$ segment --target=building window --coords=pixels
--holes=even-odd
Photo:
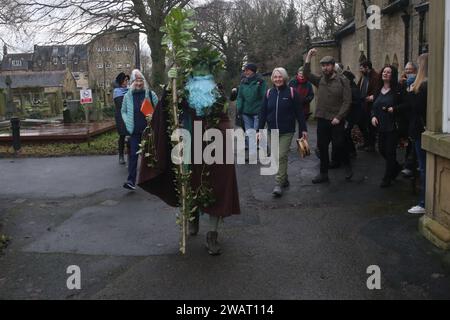
[[[130,68],[132,66],[130,64],[126,64],[126,68]]]
[[[103,69],[103,64],[97,64],[97,68],[99,69]]]
[[[14,67],[21,67],[22,65],[22,60],[12,60],[11,65]]]
[[[128,51],[128,47],[126,46],[124,46],[123,49],[123,51]]]
[[[393,60],[392,65],[398,69],[399,69],[399,63],[398,59],[397,54],[394,54],[394,56]]]
[[[118,46],[119,47],[117,47],[114,49],[118,52],[121,52],[122,50],[122,48]]]
[[[97,52],[102,52],[103,50],[103,48],[99,47],[97,48]]]
[[[111,48],[107,47],[106,50],[108,52],[112,51],[111,50]]]
[[[67,58],[63,57],[61,59],[61,64],[64,65],[66,64],[66,59]]]
[[[58,57],[53,57],[52,59],[52,63],[55,65],[58,65]]]
[[[117,64],[117,68],[121,69],[123,66],[123,64]]]
[[[111,64],[107,63],[109,64],[106,64],[106,68],[111,68]]]

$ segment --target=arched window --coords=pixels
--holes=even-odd
[[[399,69],[399,63],[398,59],[397,54],[394,54],[394,56],[393,60],[392,65],[398,69]]]
[[[364,52],[361,52],[361,54],[359,58],[359,63],[361,63],[367,61],[367,57],[365,56]]]
[[[385,65],[386,66],[391,65],[390,60],[390,59],[389,55],[386,55],[385,60],[384,66]]]

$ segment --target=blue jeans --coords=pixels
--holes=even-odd
[[[420,185],[421,189],[420,191],[419,206],[425,208],[425,202],[426,180],[426,154],[425,150],[422,149],[422,143],[421,139],[417,139],[415,142],[415,148],[418,161],[419,165],[420,181]]]
[[[259,126],[259,116],[257,115],[247,115],[243,114],[242,116],[243,118],[245,130],[246,132],[251,129],[258,130]],[[256,154],[257,149],[256,140],[254,136],[253,137],[248,135],[246,137],[246,145],[249,149],[249,153]]]
[[[136,135],[134,134],[130,136],[129,144],[130,146],[130,150],[128,166],[128,173],[129,173],[127,182],[131,183],[134,185],[136,184],[137,174],[137,170],[138,160],[139,156],[136,154],[139,150],[139,145],[141,142],[141,135]]]

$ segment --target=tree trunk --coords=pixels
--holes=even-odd
[[[148,37],[148,44],[151,50],[152,66],[152,70],[151,85],[153,89],[159,93],[161,90],[159,86],[165,84],[166,80],[165,52],[161,44],[163,34],[159,31],[151,33],[153,35]]]

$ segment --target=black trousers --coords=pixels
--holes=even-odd
[[[363,136],[364,140],[364,145],[372,147],[374,147],[376,142],[376,137],[377,131],[375,127],[371,124],[372,119],[370,111],[364,109],[361,114],[360,120],[358,123],[358,127],[360,130]]]
[[[404,168],[407,169],[412,170],[410,171],[416,172],[418,166],[416,154],[415,149],[414,141],[409,140],[409,141],[408,145],[406,149],[405,160]]]
[[[125,143],[125,137],[124,135],[120,135],[118,141],[118,146],[119,156],[123,156],[124,155]]]
[[[352,153],[356,153],[356,149],[352,136],[352,132],[354,125],[353,123],[348,122],[348,126],[345,129],[344,133],[345,140],[344,138],[345,152],[348,154],[344,157],[348,156],[349,160]],[[339,152],[336,149],[334,145],[332,145],[332,152],[331,161],[339,165],[341,165],[342,157],[339,156]]]
[[[329,146],[332,141],[335,157],[337,158],[336,161],[345,165],[350,165],[350,161],[348,152],[346,151],[345,142],[345,125],[343,121],[338,125],[334,126],[331,124],[331,120],[329,120],[318,118],[317,132],[318,146],[320,154],[320,172],[324,174],[328,174],[329,160]]]
[[[385,173],[383,180],[387,181],[391,181],[395,176],[400,167],[399,163],[397,161],[397,155],[396,153],[398,141],[398,134],[395,130],[391,132],[379,132],[379,151],[381,155],[382,155],[386,162]]]

